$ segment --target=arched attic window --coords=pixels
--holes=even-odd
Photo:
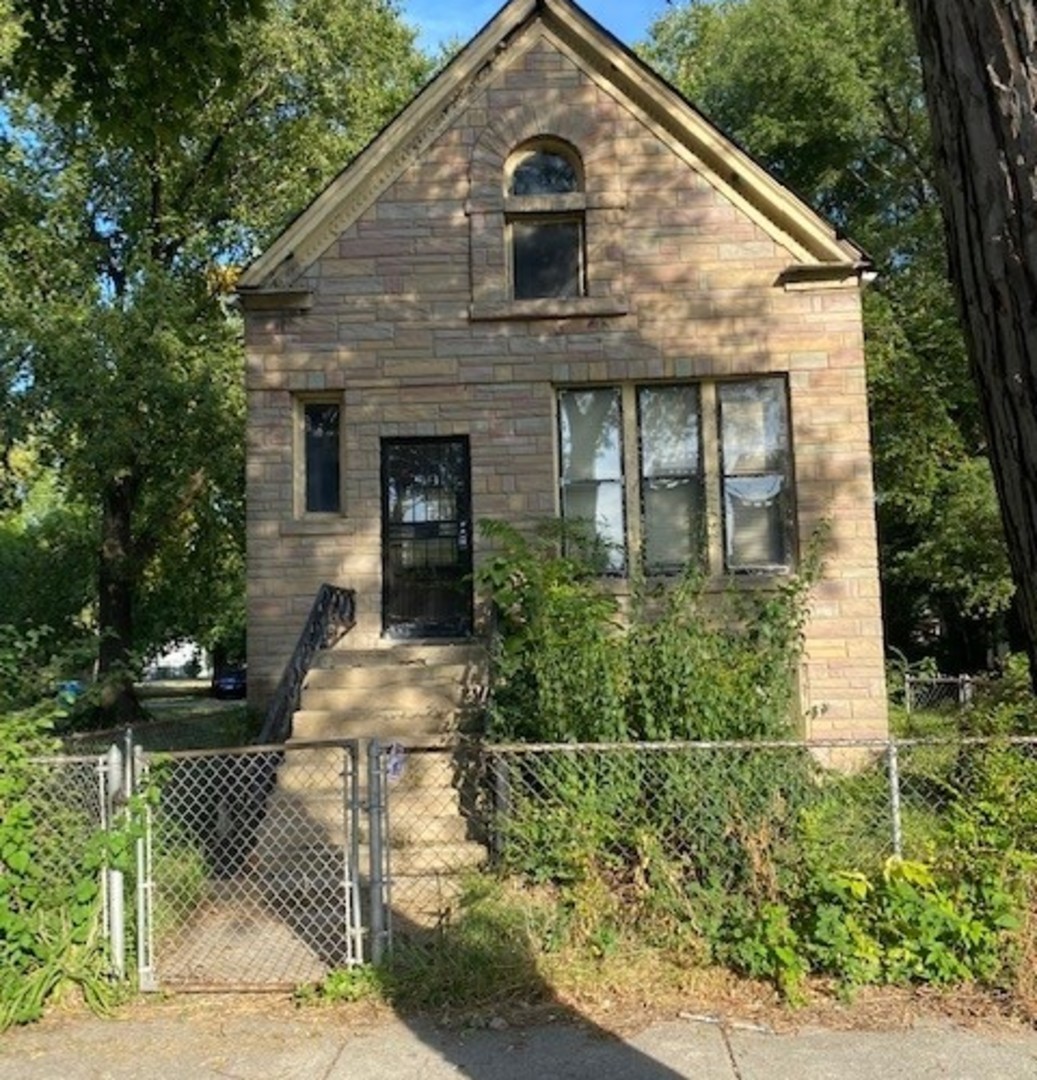
[[[585,200],[582,163],[575,149],[563,141],[544,137],[524,143],[509,155],[505,170],[505,205],[511,272],[511,292],[515,300],[582,297],[586,295],[585,252]]]

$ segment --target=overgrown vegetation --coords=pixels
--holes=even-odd
[[[814,540],[801,574],[773,581],[768,587],[710,591],[700,569],[690,566],[680,578],[662,585],[638,582],[626,609],[601,575],[602,555],[577,529],[546,521],[527,534],[498,521],[483,521],[480,526],[499,551],[480,571],[480,580],[494,604],[498,622],[490,726],[495,739],[552,742],[782,737],[795,731],[795,682],[809,587],[818,570],[822,538]]]
[[[536,950],[574,949],[603,958],[634,941],[684,957],[688,963],[719,962],[751,976],[770,978],[789,1001],[800,998],[808,975],[829,978],[844,994],[866,984],[979,984],[1003,989],[1019,981],[1021,955],[1032,955],[1025,916],[1033,897],[1037,772],[1033,749],[1000,742],[907,747],[901,753],[900,855],[893,855],[886,762],[861,750],[847,772],[826,771],[806,748],[789,746],[637,747],[639,741],[779,739],[793,734],[795,677],[809,586],[818,564],[815,553],[805,574],[771,587],[711,593],[693,569],[661,591],[639,586],[628,610],[622,610],[580,544],[549,530],[529,538],[496,523],[488,527],[501,552],[482,572],[498,610],[499,632],[491,730],[499,740],[568,746],[503,749],[494,756],[498,810],[499,872],[537,890]],[[1032,731],[1033,708],[1022,669],[1011,668],[996,690],[959,717],[954,734],[1004,737]],[[544,917],[544,892],[553,898],[552,916]]]

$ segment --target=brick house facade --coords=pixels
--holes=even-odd
[[[519,524],[558,514],[593,519],[621,580],[639,561],[651,574],[701,556],[714,579],[759,587],[795,567],[798,552],[823,520],[831,526],[825,573],[813,594],[801,683],[805,733],[816,738],[885,733],[886,705],[860,301],[863,255],[721,135],[667,84],[568,0],[512,0],[243,275],[239,285],[248,353],[248,604],[250,693],[259,701],[272,689],[322,580],[356,589],[359,619],[341,649],[393,649],[398,642],[478,636],[482,626],[465,577],[484,552],[474,521],[491,517]]]

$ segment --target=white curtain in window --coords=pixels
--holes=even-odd
[[[730,568],[782,565],[786,562],[783,493],[785,482],[783,475],[773,474],[751,477],[726,477],[724,482],[725,530],[727,545],[727,561]]]

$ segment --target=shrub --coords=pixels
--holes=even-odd
[[[56,751],[56,745],[49,733],[53,723],[54,710],[8,711],[0,720],[0,1028],[37,1019],[48,999],[67,985],[77,986],[90,1006],[103,1010],[114,996],[101,934],[99,874],[104,866],[119,865],[128,858],[130,837],[122,831],[98,832],[96,816],[87,805],[76,806],[75,793],[60,770],[33,761],[33,756]]]
[[[491,699],[491,729],[497,738],[536,742],[762,738],[786,735],[793,729],[796,677],[809,587],[819,568],[820,537],[812,544],[802,574],[759,588],[710,593],[696,567],[664,585],[636,588],[630,610],[621,615],[619,602],[600,573],[604,564],[595,545],[570,526],[551,521],[525,534],[500,522],[483,522],[480,527],[499,545],[500,553],[483,567],[478,578],[492,600],[498,628]]]

